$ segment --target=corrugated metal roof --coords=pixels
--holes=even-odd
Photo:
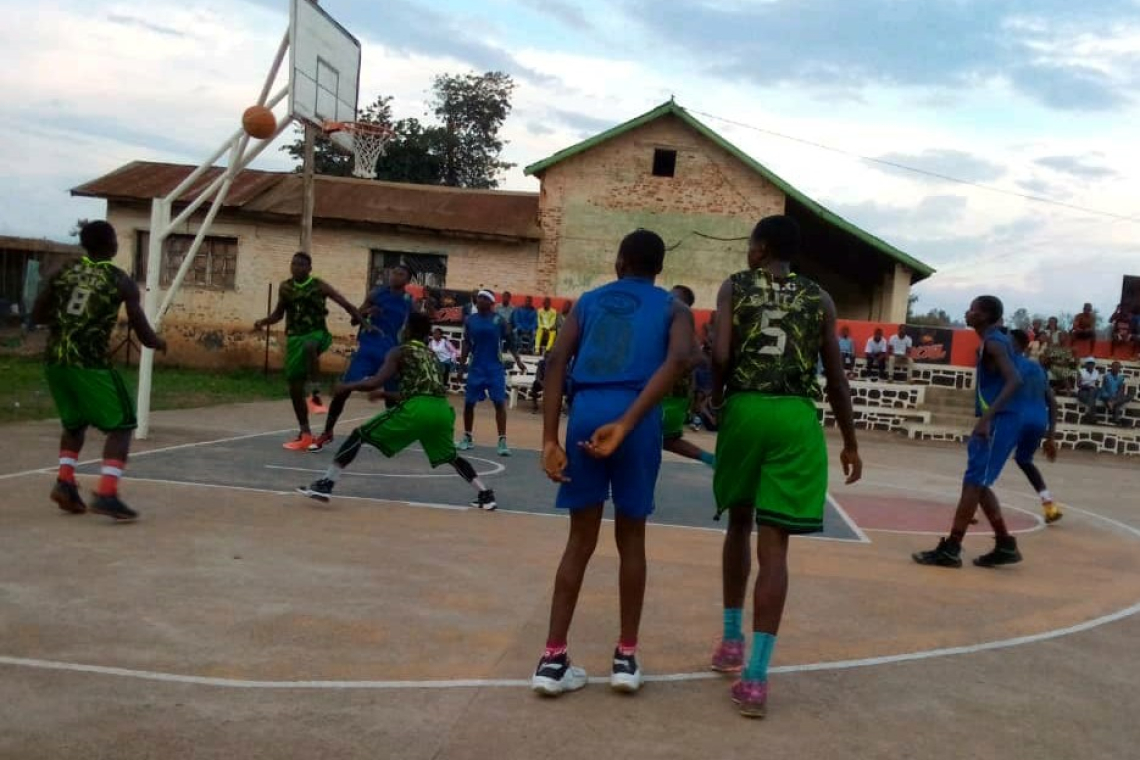
[[[58,242],[40,238],[28,238],[9,236],[0,236],[0,252],[50,253],[55,254],[80,255],[84,253],[83,248],[77,245]]]
[[[537,221],[539,194],[429,186],[317,175],[315,219],[350,223],[394,225],[429,231],[474,234],[537,240],[542,236]],[[148,200],[168,194],[195,169],[191,166],[137,161],[73,189],[72,195],[120,200]],[[296,173],[244,170],[236,178],[223,207],[243,212],[300,218],[303,179]],[[222,172],[222,168],[212,168],[178,200],[188,202]]]

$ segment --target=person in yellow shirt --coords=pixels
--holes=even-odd
[[[558,312],[552,308],[550,297],[544,297],[542,308],[538,310],[537,315],[538,327],[536,344],[535,346],[540,355],[552,348],[557,334]]]

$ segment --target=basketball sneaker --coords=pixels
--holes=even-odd
[[[308,446],[307,451],[314,453],[321,451],[325,446],[331,444],[333,441],[333,435],[326,432],[314,437],[312,443]]]
[[[323,405],[322,401],[318,392],[314,391],[307,401],[308,410],[310,414],[327,414],[328,410],[327,406]]]
[[[567,692],[575,691],[584,687],[587,682],[587,676],[584,669],[572,665],[567,654],[563,653],[552,657],[544,656],[539,662],[531,681],[531,687],[533,691],[545,696],[555,697]]]
[[[308,497],[325,503],[329,502],[332,491],[335,485],[334,481],[327,478],[322,478],[315,481],[308,486],[297,487],[296,491]]]
[[[479,492],[477,496],[470,504],[473,507],[484,510],[491,511],[495,510],[497,506],[494,490],[488,489]]]
[[[766,702],[768,694],[768,683],[764,681],[750,681],[741,679],[733,685],[730,692],[733,702],[738,705],[741,715],[752,718],[763,718],[766,713]]]
[[[634,693],[638,691],[642,683],[642,671],[634,654],[623,655],[619,649],[615,649],[614,653],[610,685],[613,690],[625,693]]]
[[[511,456],[511,451],[508,446],[506,436],[500,436],[498,440],[497,454],[502,457],[507,457]]]
[[[1059,505],[1050,499],[1049,501],[1043,502],[1042,506],[1044,514],[1044,519],[1046,524],[1052,524],[1058,521],[1063,517],[1063,513]]]
[[[314,441],[314,439],[311,433],[300,433],[294,440],[287,442],[282,445],[284,449],[294,451],[307,451]]]
[[[935,549],[927,551],[913,553],[912,558],[917,564],[954,568],[958,568],[962,566],[960,545],[946,538],[942,538]]]
[[[722,639],[719,643],[711,658],[710,670],[725,673],[733,673],[738,672],[743,668],[745,643],[743,639],[737,640],[726,640]]]
[[[56,503],[61,510],[74,514],[82,514],[87,512],[87,506],[82,499],[75,483],[61,480],[57,480],[51,492],[50,499]]]
[[[129,507],[119,499],[117,495],[96,495],[90,507],[90,512],[111,517],[120,522],[132,521],[138,518],[138,513]]]
[[[1000,565],[1015,564],[1021,562],[1023,558],[1019,551],[1014,537],[1009,536],[1004,538],[997,538],[995,542],[995,548],[990,552],[975,558],[973,564],[980,567],[995,567]]]
[[[465,433],[461,440],[457,442],[456,447],[458,450],[465,451],[473,449],[473,439],[470,433]]]

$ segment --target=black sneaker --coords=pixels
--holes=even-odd
[[[563,693],[578,690],[585,686],[587,682],[587,676],[584,669],[571,665],[568,654],[564,653],[553,657],[544,657],[540,660],[532,678],[531,687],[533,691],[546,696],[557,696]]]
[[[642,673],[635,655],[622,655],[619,649],[614,649],[613,662],[610,684],[613,690],[626,693],[633,693],[638,691],[642,683]]]
[[[913,553],[912,558],[917,564],[955,568],[960,568],[962,564],[960,555],[961,545],[946,538],[942,538],[935,549],[927,551]]]
[[[106,496],[96,495],[90,508],[91,512],[111,517],[118,521],[132,521],[138,518],[138,513],[129,507],[119,499],[117,495]]]
[[[82,514],[87,512],[87,506],[82,499],[75,483],[57,480],[50,495],[51,500],[55,502],[61,510],[74,514]]]
[[[315,481],[308,486],[297,487],[296,491],[313,499],[327,503],[334,487],[335,482],[327,478],[322,478]]]
[[[497,508],[497,504],[493,490],[488,489],[478,493],[477,497],[469,504],[473,507],[489,511],[493,511]]]
[[[995,547],[991,552],[975,558],[973,564],[980,567],[995,567],[1001,565],[1015,564],[1021,562],[1023,558],[1017,547],[1016,539],[1011,536],[1005,539],[996,539]]]

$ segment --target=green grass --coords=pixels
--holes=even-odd
[[[154,376],[152,394],[152,409],[157,410],[204,407],[223,404],[287,398],[286,384],[279,375],[271,374],[267,379],[260,371],[241,369],[215,372],[180,368],[157,367]],[[56,416],[55,408],[45,381],[42,361],[36,358],[0,356],[0,424],[42,419]],[[137,387],[137,367],[119,367],[133,397]]]

